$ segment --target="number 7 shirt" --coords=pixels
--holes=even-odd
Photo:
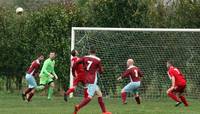
[[[103,73],[103,68],[101,64],[101,59],[94,55],[87,55],[89,56],[85,56],[79,59],[74,65],[72,69],[72,74],[75,75],[75,70],[78,65],[79,64],[83,64],[84,69],[85,73],[85,82],[89,84],[96,84],[97,82],[97,74],[100,73],[100,74]]]

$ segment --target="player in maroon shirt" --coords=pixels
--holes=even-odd
[[[77,113],[81,108],[85,106],[91,101],[92,97],[96,94],[98,97],[98,102],[101,108],[103,114],[111,114],[111,112],[107,112],[103,101],[102,94],[102,93],[98,85],[97,84],[97,77],[98,73],[103,73],[103,69],[102,67],[100,58],[97,57],[95,49],[93,49],[91,48],[89,52],[90,54],[90,55],[82,57],[81,59],[76,62],[72,69],[72,72],[75,77],[75,71],[76,67],[80,64],[83,64],[84,69],[86,78],[85,79],[86,84],[87,84],[88,91],[88,96],[81,101],[80,104],[76,105],[75,108],[74,114],[78,114]]]
[[[177,102],[175,106],[177,107],[178,106],[183,102],[185,106],[188,106],[188,104],[186,100],[186,99],[183,94],[186,87],[186,80],[184,76],[180,71],[178,68],[174,67],[172,63],[169,61],[168,60],[167,65],[169,78],[171,79],[172,83],[171,87],[167,90],[167,95],[175,101]]]
[[[25,80],[26,79],[28,83],[28,88],[24,90],[24,92],[22,94],[22,98],[23,100],[27,100],[29,103],[30,101],[33,96],[35,92],[35,87],[37,87],[37,82],[36,84],[35,77],[39,76],[38,75],[38,73],[40,66],[41,61],[45,60],[44,59],[44,56],[40,54],[37,59],[32,62],[31,65],[32,66],[29,66],[26,72]]]
[[[127,65],[128,69],[122,74],[123,75],[119,77],[118,80],[121,80],[123,78],[130,78],[130,80],[131,82],[124,87],[121,92],[122,103],[125,104],[127,104],[126,99],[126,95],[127,97],[126,93],[129,92],[133,92],[135,97],[135,99],[138,105],[139,103],[140,105],[140,99],[138,90],[140,86],[141,81],[140,81],[141,79],[139,78],[143,77],[143,73],[141,71],[138,67],[134,66],[134,60],[132,59],[128,59],[127,61]]]
[[[64,99],[67,103],[67,98],[70,94],[71,93],[75,91],[76,87],[80,81],[84,86],[85,86],[85,73],[83,66],[83,64],[79,64],[76,68],[75,71],[75,75],[73,83],[73,87],[71,87],[67,90],[68,91],[64,93]],[[79,57],[77,57],[78,53],[78,51],[76,50],[72,50],[71,54],[72,56],[71,63],[71,67],[73,67],[75,63],[79,60]],[[87,88],[85,87],[84,89],[84,97],[88,96],[87,95]]]

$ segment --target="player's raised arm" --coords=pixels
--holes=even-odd
[[[78,56],[77,58],[78,52],[77,50],[73,50],[71,51],[71,55],[73,58],[71,60],[71,69],[73,67],[74,63],[78,61]]]
[[[75,78],[76,76],[76,72],[75,74],[76,69],[78,66],[78,65],[83,63],[83,58],[80,58],[78,61],[73,64],[72,69],[72,74]]]

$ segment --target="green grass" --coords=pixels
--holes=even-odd
[[[68,103],[64,102],[62,97],[55,97],[53,100],[49,101],[44,97],[36,96],[34,97],[32,102],[31,103],[27,103],[22,101],[20,96],[18,95],[13,95],[7,94],[9,95],[1,95],[0,98],[0,114],[72,114],[73,110],[73,106],[81,100],[80,98],[76,98],[70,99]],[[138,106],[132,99],[128,99],[129,101],[127,105],[122,105],[120,101],[120,99],[105,99],[107,109],[115,114],[200,114],[200,110],[199,105],[200,105],[199,100],[192,100],[190,99],[189,101],[191,105],[190,107],[186,108],[182,105],[180,107],[176,108],[173,106],[174,102],[169,99],[163,100],[143,100],[141,105]],[[79,114],[101,114],[96,98],[94,98],[92,102],[87,106],[80,111]]]

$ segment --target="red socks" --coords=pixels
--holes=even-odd
[[[177,96],[170,92],[169,94],[168,92],[168,96],[172,98],[174,101],[179,102],[183,101],[181,102],[183,102],[185,106],[188,106],[188,102],[187,102],[185,97],[183,96],[178,97],[181,99],[179,100]],[[180,100],[181,100],[182,101],[180,101]]]
[[[84,98],[87,98],[88,96],[87,88],[84,88]]]
[[[78,106],[78,109],[80,109],[86,105],[91,101],[91,98],[87,97],[88,98],[84,98]],[[98,97],[98,102],[100,106],[103,113],[106,112],[105,104],[104,103],[102,97]]]
[[[98,97],[98,102],[100,106],[103,113],[107,112],[106,111],[105,105],[103,101],[102,97]]]
[[[88,104],[91,100],[91,98],[87,97],[88,98],[84,98],[78,106],[79,109],[83,107]]]
[[[75,91],[75,88],[69,88],[65,94],[68,96],[69,96],[69,94]]]
[[[27,100],[30,101],[31,101],[31,99],[34,95],[34,93],[30,92],[28,97]]]
[[[171,91],[170,93],[169,91],[168,96],[174,100],[174,101],[179,102],[181,101],[176,97],[178,96],[174,95]]]
[[[187,105],[188,107],[188,104],[185,97],[183,96],[181,96],[179,97],[186,107]]]
[[[122,103],[126,103],[126,92],[123,92],[121,93]]]
[[[140,97],[138,96],[136,97],[135,98],[135,99],[138,105],[139,103],[140,105]]]
[[[31,89],[33,88],[28,88],[26,89],[24,94],[26,95],[33,90]]]

